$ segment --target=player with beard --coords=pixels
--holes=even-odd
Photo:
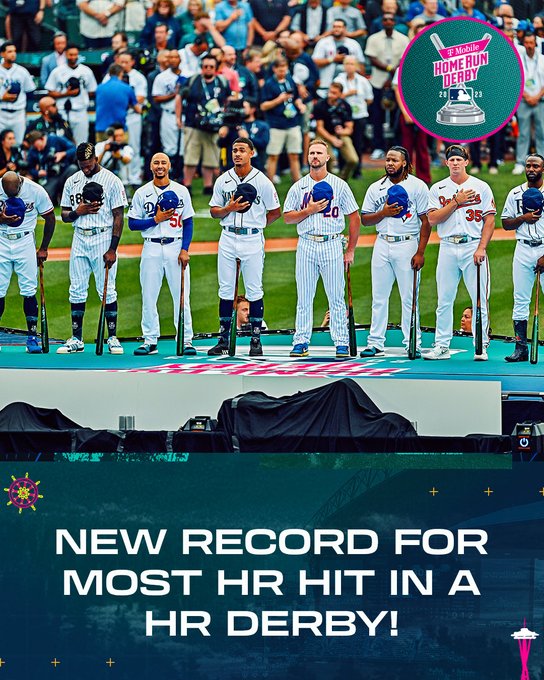
[[[513,321],[516,343],[515,351],[504,359],[509,362],[519,362],[528,361],[527,331],[530,305],[536,270],[544,271],[544,218],[542,208],[538,209],[538,204],[543,202],[544,182],[543,178],[544,166],[544,158],[538,154],[531,154],[526,158],[525,165],[526,182],[512,189],[508,194],[501,217],[504,230],[515,230],[517,242],[513,260],[513,274],[514,296]],[[529,208],[527,198],[532,195],[534,203]]]
[[[424,254],[431,230],[427,216],[429,190],[424,182],[410,173],[412,169],[407,150],[399,145],[389,148],[385,160],[385,177],[370,185],[366,193],[361,210],[363,226],[376,226],[377,236],[373,251],[371,267],[372,285],[372,320],[366,347],[359,356],[367,358],[384,356],[384,351],[388,318],[389,298],[396,279],[402,306],[401,323],[405,348],[408,350],[412,304],[414,270],[419,272],[424,264]],[[421,356],[420,350],[421,336],[418,313],[417,346],[417,357]]]

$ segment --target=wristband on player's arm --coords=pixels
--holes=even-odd
[[[128,222],[129,229],[133,231],[142,231],[152,227],[157,226],[154,217],[152,217],[141,219],[129,217]]]
[[[183,220],[183,231],[182,244],[181,249],[188,251],[192,239],[193,231],[193,218],[191,217]]]
[[[73,210],[68,213],[68,219],[70,222],[74,222],[79,216],[75,210]]]

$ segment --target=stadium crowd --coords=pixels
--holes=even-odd
[[[214,178],[232,163],[228,150],[237,136],[251,138],[258,153],[253,163],[278,184],[280,170],[288,166],[294,182],[308,169],[300,166],[314,133],[326,140],[334,152],[331,161],[344,179],[361,176],[363,152],[373,160],[383,159],[389,146],[400,143],[412,153],[417,177],[430,184],[430,166],[441,163],[441,144],[415,126],[399,97],[396,73],[405,48],[421,28],[448,16],[467,16],[486,21],[502,30],[518,48],[525,73],[525,92],[517,114],[508,129],[517,141],[514,174],[521,174],[532,139],[538,154],[544,152],[544,12],[528,14],[531,3],[497,1],[493,4],[471,0],[380,0],[356,4],[356,0],[219,0],[103,0],[30,0],[3,0],[8,9],[5,22],[6,40],[0,48],[0,176],[13,169],[43,184],[57,204],[66,178],[74,171],[73,160],[77,144],[95,139],[102,166],[114,172],[133,193],[148,176],[149,159],[160,150],[172,159],[172,176],[190,189],[195,172],[201,173],[205,194],[211,194]],[[39,76],[33,77],[24,65],[29,52],[37,50],[46,12],[53,14],[55,26],[65,30],[54,33],[53,51],[43,57]],[[506,127],[487,140],[490,174],[495,174],[504,157]],[[471,145],[472,173],[478,175],[483,165],[479,142]],[[101,56],[97,61],[87,59],[93,53]]]

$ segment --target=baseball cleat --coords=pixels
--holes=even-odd
[[[340,345],[336,347],[336,352],[335,357],[338,359],[349,359],[350,357],[349,350],[348,346]]]
[[[474,360],[477,361],[486,361],[488,360],[488,356],[486,348],[483,348],[481,354],[474,354]]]
[[[372,346],[368,346],[360,352],[360,357],[365,358],[384,357],[385,353],[383,349],[379,349]]]
[[[450,359],[450,352],[449,348],[440,346],[434,346],[428,353],[424,355],[424,359],[429,360],[445,360]]]
[[[114,354],[119,355],[124,353],[124,349],[116,336],[111,336],[107,339],[107,343],[110,354]]]
[[[305,357],[309,355],[308,343],[297,343],[293,348],[289,356],[292,357]]]
[[[42,349],[39,343],[38,337],[34,335],[28,335],[26,343],[26,350],[28,353],[35,354],[42,353]]]
[[[84,351],[84,341],[73,336],[62,345],[58,348],[56,353],[61,354],[75,353]]]
[[[191,343],[187,343],[184,347],[183,352],[184,355],[189,356],[195,356],[197,353],[196,349],[195,349]]]
[[[139,347],[134,350],[133,354],[137,356],[142,356],[156,354],[158,353],[157,344],[145,343]]]
[[[249,356],[263,356],[263,350],[261,341],[257,338],[252,338],[250,342]]]
[[[226,355],[228,354],[229,347],[228,342],[225,338],[221,337],[218,342],[215,346],[208,350],[207,354],[211,356],[215,356]]]
[[[515,362],[527,362],[529,359],[528,347],[527,344],[516,343],[515,351],[509,356],[505,357],[505,361],[510,363]]]

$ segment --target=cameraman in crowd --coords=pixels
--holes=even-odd
[[[74,144],[65,137],[60,137],[42,132],[38,130],[34,130],[27,135],[26,140],[30,146],[27,158],[29,175],[32,179],[42,185],[55,205],[58,205],[58,201],[67,178],[79,170],[74,163],[76,148]]]
[[[125,185],[128,183],[128,167],[134,156],[134,150],[126,141],[125,131],[122,124],[116,123],[107,130],[108,138],[104,141],[97,143],[95,149],[99,164],[119,177]]]

